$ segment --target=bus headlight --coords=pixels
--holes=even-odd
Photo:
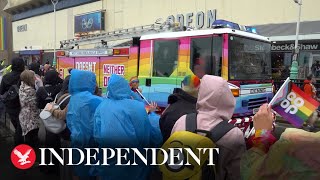
[[[234,97],[239,97],[240,93],[240,90],[238,89],[231,89],[231,91]]]

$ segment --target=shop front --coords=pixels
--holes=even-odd
[[[299,41],[299,46],[300,50],[297,61],[298,61],[298,79],[305,79],[309,74],[313,74],[317,79],[320,78],[320,40],[305,40],[303,41]],[[294,47],[294,41],[278,41],[273,43],[271,48],[272,60],[272,73],[273,79],[277,80],[281,80],[285,79],[290,76],[290,72]]]
[[[41,64],[42,60],[43,50],[26,50],[22,51],[19,51],[19,55],[24,61],[26,65],[28,65],[32,63],[33,62],[40,62]]]

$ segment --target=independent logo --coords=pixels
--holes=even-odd
[[[34,162],[35,164],[36,156],[35,151],[30,146],[23,144],[17,146],[12,150],[11,155],[11,159],[12,163],[16,168],[21,169],[28,169],[33,166]]]

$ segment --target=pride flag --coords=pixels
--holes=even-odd
[[[269,104],[272,108],[274,110],[286,120],[296,127],[300,128],[303,124],[312,114],[318,107],[319,106],[319,102],[315,100],[311,97],[305,93],[297,86],[293,83],[291,82],[289,78],[287,78],[287,79],[281,87]]]

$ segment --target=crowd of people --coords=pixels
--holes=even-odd
[[[196,124],[198,129],[209,131],[232,117],[235,107],[235,99],[230,90],[227,81],[220,77],[209,75],[204,75],[201,80],[195,75],[188,75],[183,79],[181,88],[176,88],[172,95],[168,97],[168,106],[160,115],[156,114],[157,108],[155,103],[150,103],[150,107],[146,109],[142,91],[139,87],[139,79],[135,77],[131,78],[129,82],[119,75],[112,75],[108,83],[106,98],[102,97],[96,81],[96,76],[92,72],[73,69],[63,81],[59,76],[58,72],[49,65],[44,67],[44,72],[40,74],[40,64],[32,63],[29,67],[25,67],[24,62],[21,58],[14,58],[11,65],[11,72],[3,76],[0,87],[0,93],[5,104],[6,110],[15,129],[15,144],[27,144],[35,148],[40,146],[53,148],[61,154],[60,147],[87,148],[160,148],[175,132],[186,131],[187,114],[196,113]],[[287,129],[277,142],[272,133],[273,119],[272,110],[267,105],[263,105],[255,116],[254,121],[255,134],[246,141],[241,130],[236,127],[232,128],[215,143],[220,150],[217,163],[215,167],[215,179],[286,179],[295,178],[320,179],[320,156],[313,156],[320,153],[320,133],[314,133],[296,129]],[[109,166],[87,166],[83,163],[78,166],[59,166],[58,160],[54,159],[54,166],[39,166],[44,173],[55,173],[60,175],[61,179],[99,179],[161,179],[161,172],[157,168],[146,166],[115,166],[115,162],[111,161]],[[39,115],[42,109],[48,110],[57,120],[66,122],[66,128],[58,134],[45,130]],[[8,91],[13,91],[18,87],[18,96],[10,97],[15,100],[6,101]],[[58,103],[63,102],[59,108],[55,108],[52,102]],[[73,159],[77,162],[81,157],[74,155]],[[68,156],[64,156],[64,161],[68,161]],[[51,160],[48,156],[45,160]]]

